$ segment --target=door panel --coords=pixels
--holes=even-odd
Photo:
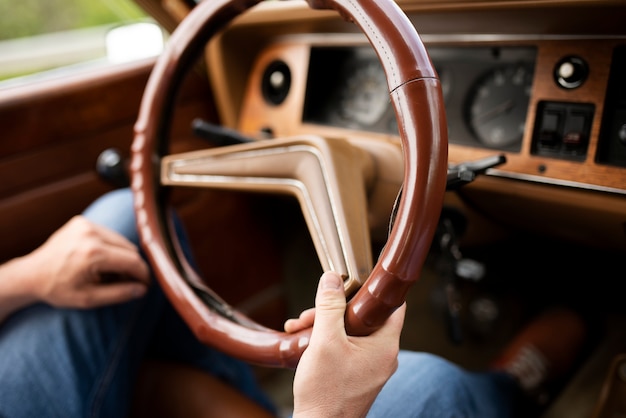
[[[128,155],[133,136],[133,130],[145,84],[153,64],[152,60],[122,66],[110,67],[83,75],[11,88],[0,92],[0,178],[0,223],[3,239],[0,243],[0,259],[4,260],[24,253],[38,245],[53,231],[75,214],[79,213],[96,197],[113,187],[98,177],[95,166],[98,155],[107,148],[116,147]],[[176,113],[174,132],[179,147],[193,147],[193,139],[188,128],[193,117],[202,116],[210,120],[216,119],[207,82],[202,76],[195,74],[186,81]]]

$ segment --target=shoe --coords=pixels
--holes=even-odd
[[[568,375],[579,358],[586,341],[587,333],[587,327],[585,321],[573,311],[561,308],[547,311],[534,320],[517,335],[502,353],[492,364],[492,368],[509,374],[515,378],[524,392],[531,396],[543,396],[548,387]]]

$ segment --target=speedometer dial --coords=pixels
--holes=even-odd
[[[340,93],[340,117],[347,122],[367,127],[376,123],[382,116],[389,105],[389,95],[385,75],[379,63],[371,61],[355,68],[353,73],[347,81]]]
[[[525,127],[525,123],[532,85],[532,68],[523,64],[514,64],[491,71],[478,81],[471,91],[466,108],[466,119],[477,140],[488,147],[497,148],[505,148],[520,143],[522,139]]]

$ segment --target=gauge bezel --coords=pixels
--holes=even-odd
[[[492,67],[488,70],[473,83],[469,90],[464,108],[465,121],[470,131],[478,142],[485,147],[500,150],[519,149],[522,144],[530,100],[533,80],[533,67],[527,63],[521,62],[515,62]],[[476,114],[479,108],[480,115]]]

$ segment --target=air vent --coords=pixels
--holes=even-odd
[[[286,98],[289,92],[291,83],[291,74],[288,65],[282,61],[275,61],[269,64],[263,75],[261,88],[263,96],[266,102],[271,105],[280,105]]]

